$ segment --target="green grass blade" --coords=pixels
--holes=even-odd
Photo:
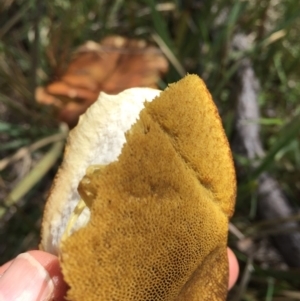
[[[144,0],[145,3],[149,6],[151,10],[151,14],[153,25],[153,27],[155,31],[160,37],[168,47],[170,49],[175,49],[174,45],[172,40],[166,23],[161,14],[157,11],[155,6],[156,2],[157,1],[149,0]]]
[[[281,131],[278,136],[278,138],[275,143],[271,148],[267,155],[263,158],[260,164],[253,172],[251,176],[252,179],[257,177],[263,172],[267,170],[270,166],[274,164],[274,158],[279,151],[293,140],[300,132],[300,113],[298,113]]]
[[[20,198],[22,198],[25,194],[29,192],[32,187],[34,187],[49,170],[61,155],[64,144],[64,141],[59,141],[54,143],[50,150],[46,154],[24,178],[21,182],[16,185],[16,186],[6,198],[3,203],[4,203],[4,207],[0,207],[0,220],[6,211],[6,208],[16,204]]]

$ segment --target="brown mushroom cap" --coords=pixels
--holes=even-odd
[[[89,171],[79,185],[79,193],[90,210],[90,218],[86,226],[76,231],[61,243],[60,250],[62,268],[65,279],[70,287],[67,298],[73,301],[90,300],[203,300],[225,300],[227,291],[228,275],[228,261],[226,252],[228,221],[233,212],[236,189],[235,174],[230,149],[217,110],[203,81],[194,75],[189,75],[177,83],[173,84],[150,103],[146,103],[136,123],[126,133],[126,140],[121,153],[116,161]]]

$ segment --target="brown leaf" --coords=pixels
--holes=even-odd
[[[89,41],[77,49],[72,58],[64,74],[57,80],[49,84],[45,87],[38,87],[36,91],[36,100],[41,103],[58,107],[58,118],[62,121],[66,121],[72,128],[77,122],[79,117],[97,98],[101,91],[110,94],[117,94],[126,89],[134,87],[146,87],[157,88],[156,83],[162,75],[166,73],[168,69],[168,65],[167,61],[160,51],[155,46],[149,45],[145,40],[129,39],[119,36],[110,36],[98,43]]]

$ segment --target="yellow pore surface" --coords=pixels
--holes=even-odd
[[[177,83],[171,85],[157,98],[150,103],[145,103],[145,109],[141,111],[139,119],[126,134],[127,143],[123,147],[122,152],[117,161],[89,172],[81,182],[79,190],[82,197],[91,209],[91,217],[87,226],[79,230],[62,243],[61,248],[63,275],[70,286],[67,298],[74,301],[91,300],[165,300],[225,300],[228,282],[228,272],[226,247],[228,226],[228,218],[232,215],[236,189],[234,168],[228,143],[217,110],[203,81],[194,75],[188,75]]]

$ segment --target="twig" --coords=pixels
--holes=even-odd
[[[234,225],[235,224],[229,223],[229,232],[235,236],[236,236],[238,240],[242,240],[245,239],[245,235]]]
[[[16,153],[11,156],[5,158],[1,160],[0,161],[0,171],[4,170],[8,165],[19,160],[33,152],[47,145],[55,142],[60,141],[66,138],[66,133],[57,133],[59,134],[52,135],[35,142],[29,146],[23,147],[19,149]]]
[[[53,165],[59,157],[62,151],[64,145],[64,141],[59,141],[54,143],[54,144],[48,152],[35,166],[24,178],[21,182],[19,182],[10,194],[6,198],[3,203],[5,205],[2,207],[0,207],[0,220],[6,212],[7,208],[17,203],[19,199],[23,197],[32,187],[40,181],[40,180],[48,171]]]
[[[295,291],[286,290],[282,291],[281,290],[280,294],[286,297],[290,298],[294,300],[300,300],[300,293],[299,291]]]

